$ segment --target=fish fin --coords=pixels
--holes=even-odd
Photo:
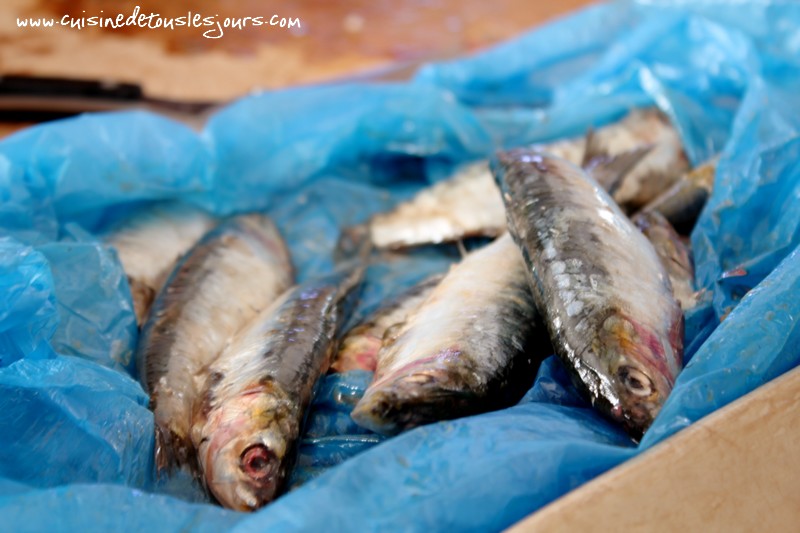
[[[172,452],[172,443],[171,432],[156,424],[155,431],[155,462],[158,475],[171,472],[175,467],[177,463],[176,458]]]
[[[653,211],[640,211],[630,216],[631,222],[642,232],[646,234],[650,227],[663,219],[663,215],[659,218],[660,213]]]
[[[133,302],[134,311],[138,328],[142,328],[149,314],[150,308],[156,296],[156,291],[155,289],[139,279],[127,275],[127,278]]]
[[[356,258],[365,263],[372,251],[373,245],[371,239],[370,229],[368,224],[361,224],[347,227],[342,230],[333,253],[334,262],[338,264],[346,262]]]
[[[581,164],[581,168],[587,168],[592,165],[592,161],[597,160],[605,159],[609,158],[608,150],[603,146],[601,141],[593,128],[589,127],[587,130],[585,137],[585,146],[583,158]]]
[[[648,145],[624,152],[612,157],[600,158],[593,158],[585,169],[597,181],[599,185],[611,195],[613,195],[622,183],[626,175],[645,157],[649,154],[655,145]]]
[[[636,194],[626,199],[615,199],[623,211],[627,213],[631,213],[642,210],[662,193],[669,190],[679,178],[663,170],[652,169],[645,173],[640,173],[637,179],[638,183]]]
[[[468,253],[464,245],[463,239],[460,239],[456,241],[456,243],[457,249],[462,259],[466,257]]]
[[[179,468],[183,467],[187,468],[194,478],[201,478],[199,466],[194,448],[189,440],[181,437],[169,429],[156,424],[155,433],[155,462],[157,475],[169,474]]]
[[[436,273],[427,277],[403,293],[404,298],[405,297],[416,295],[434,288],[444,279],[445,275],[444,273]]]

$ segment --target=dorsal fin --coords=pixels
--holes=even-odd
[[[609,155],[608,151],[602,144],[594,129],[590,126],[587,130],[585,137],[585,146],[583,158],[580,166],[585,169],[591,167],[594,160],[608,159]]]
[[[654,144],[640,147],[612,156],[597,156],[590,160],[583,168],[597,181],[599,185],[612,196],[622,183],[625,177],[643,158],[647,156],[654,147]]]

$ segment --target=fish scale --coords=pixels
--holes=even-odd
[[[694,270],[691,253],[688,247],[680,238],[668,220],[657,211],[643,211],[632,217],[633,223],[639,228],[652,244],[669,276],[674,295],[684,310],[692,309],[697,303],[698,296],[695,292],[693,284]]]
[[[180,204],[159,204],[137,214],[116,227],[104,237],[105,242],[114,248],[126,274],[131,292],[137,323],[141,327],[146,320],[151,304],[177,261],[206,233],[216,224],[216,219],[198,208]]]
[[[534,306],[526,278],[525,263],[510,237],[506,234],[489,245],[469,255],[449,271],[428,296],[386,340],[378,355],[378,364],[374,379],[350,416],[361,426],[379,433],[392,434],[420,425],[510,406],[517,402],[531,385],[541,359],[552,352]]]
[[[137,350],[137,362],[143,386],[150,395],[156,423],[156,461],[160,470],[175,465],[196,469],[195,451],[190,441],[193,418],[201,406],[203,393],[210,375],[208,368],[233,336],[260,311],[270,305],[292,283],[293,271],[288,251],[275,225],[265,216],[252,214],[235,217],[223,222],[203,237],[178,264],[155,300],[148,320],[144,326]]]
[[[363,266],[343,266],[336,272],[288,290],[270,307],[264,310],[244,329],[240,332],[209,367],[208,372],[215,377],[204,393],[204,409],[195,419],[191,440],[198,451],[200,469],[208,488],[224,506],[243,511],[253,510],[271,501],[282,490],[295,459],[296,448],[307,407],[310,403],[319,377],[326,372],[331,361],[337,335],[352,309],[363,275]]]
[[[607,415],[623,424],[633,436],[638,436],[647,428],[670,392],[682,360],[683,314],[673,296],[668,276],[649,242],[633,225],[609,196],[581,169],[562,159],[531,150],[519,149],[499,153],[491,166],[501,188],[511,234],[523,253],[536,306],[544,317],[557,353],[572,371],[576,382],[591,401]]]

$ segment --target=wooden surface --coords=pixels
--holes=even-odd
[[[800,520],[800,367],[695,424],[644,454],[610,471],[525,519],[509,531],[516,533],[561,531],[636,531],[659,532],[722,531],[798,531]]]
[[[330,0],[258,1],[193,0],[189,2],[156,0],[2,0],[0,10],[0,73],[5,73],[104,78],[140,83],[151,96],[196,100],[229,100],[257,88],[272,88],[321,81],[391,64],[456,56],[507,39],[548,19],[589,3],[585,0],[560,0],[556,2],[538,2],[527,0],[405,0],[352,0],[338,3]],[[141,14],[158,13],[165,18],[181,17],[190,12],[219,19],[263,16],[270,20],[273,14],[286,19],[300,18],[300,26],[290,30],[272,26],[223,30],[224,36],[214,40],[202,36],[206,28],[145,29],[136,27],[72,29],[68,27],[18,28],[16,18],[76,19],[98,15],[114,16],[119,12],[127,17],[138,4]]]
[[[239,1],[215,0],[170,1],[156,0],[0,0],[0,74],[13,74],[108,80],[140,84],[149,97],[194,101],[228,101],[257,89],[276,88],[326,81],[406,65],[447,58],[472,52],[512,37],[547,20],[587,4],[590,0],[561,0],[557,2],[536,2],[528,0],[404,0],[353,0],[342,2],[327,0]],[[37,19],[75,21],[95,16],[113,17],[121,13],[126,19],[139,5],[139,14],[159,13],[163,20],[194,14],[213,17],[215,22],[248,17],[299,19],[301,23],[290,30],[269,26],[226,29],[218,40],[202,36],[209,28],[148,29],[136,27],[115,28],[19,27],[18,20]],[[0,122],[0,138],[31,124]]]

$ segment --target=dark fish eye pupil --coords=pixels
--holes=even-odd
[[[627,390],[637,396],[644,397],[649,396],[653,389],[653,385],[648,376],[636,368],[624,367],[620,369],[619,375]]]
[[[240,456],[241,461],[240,466],[243,472],[253,479],[256,480],[267,477],[271,472],[272,460],[274,456],[265,445],[259,444],[247,448]]]

